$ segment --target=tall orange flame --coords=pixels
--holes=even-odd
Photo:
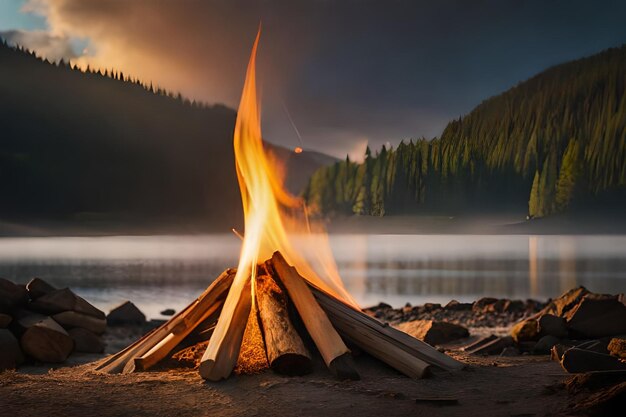
[[[242,198],[245,220],[245,233],[237,273],[233,285],[235,291],[242,287],[249,277],[255,278],[257,263],[271,257],[274,251],[280,251],[288,262],[296,267],[300,274],[313,283],[357,308],[357,304],[344,287],[340,278],[324,231],[321,225],[309,223],[304,202],[283,189],[283,179],[276,161],[263,147],[260,118],[260,107],[258,102],[256,84],[256,56],[261,32],[260,28],[251,52],[234,132],[234,147],[237,173]]]

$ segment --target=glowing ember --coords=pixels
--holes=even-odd
[[[298,154],[302,153],[303,151],[304,150],[300,147],[296,147],[294,150],[295,153]]]

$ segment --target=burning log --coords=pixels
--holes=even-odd
[[[287,299],[284,292],[269,275],[261,275],[256,278],[255,294],[265,341],[268,360],[271,368],[279,373],[289,375],[303,375],[312,371],[311,357],[304,344],[290,320],[287,308]]]
[[[271,260],[271,264],[277,276],[283,284],[292,300],[307,330],[321,354],[327,366],[338,378],[355,380],[360,378],[352,363],[350,351],[345,344],[331,323],[327,315],[316,301],[305,281],[298,273],[294,267],[290,266],[279,252],[275,252]]]
[[[464,365],[427,344],[405,333],[391,327],[355,309],[325,292],[310,284],[315,297],[336,329],[360,348],[408,376],[415,378],[421,378],[426,375],[430,364],[449,371],[462,369]]]
[[[251,289],[250,280],[246,279],[238,289],[232,284],[228,298],[235,295],[234,300],[236,303],[230,312],[222,311],[218,320],[218,324],[211,338],[208,346],[202,358],[199,369],[200,375],[205,379],[213,381],[218,381],[228,377],[232,371],[238,358],[239,353],[251,307]]]
[[[116,354],[102,361],[96,369],[108,373],[131,372],[135,370],[135,359],[146,355],[145,359],[140,361],[140,366],[146,369],[155,363],[155,359],[164,357],[177,345],[172,343],[176,340],[180,341],[221,306],[222,300],[232,284],[236,270],[228,269],[221,274],[205,291],[201,296],[163,325],[145,335],[137,341]]]

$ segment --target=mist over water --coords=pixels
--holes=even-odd
[[[469,302],[484,296],[544,299],[555,296],[572,287],[582,285],[595,292],[611,293],[626,292],[626,236],[598,236],[454,235],[330,235],[330,243],[341,275],[348,290],[364,308],[382,301],[397,307],[409,302],[414,305],[426,302],[446,303],[452,299]],[[127,299],[133,301],[151,318],[158,318],[162,309],[169,308],[180,309],[190,302],[225,268],[236,266],[241,243],[234,235],[185,236],[0,238],[0,276],[23,283],[36,275],[59,287],[67,286],[105,311]],[[315,251],[304,242],[299,242],[302,252]]]

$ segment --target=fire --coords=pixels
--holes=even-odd
[[[225,303],[212,339],[219,340],[227,330],[241,294],[250,279],[254,283],[258,263],[270,258],[275,251],[280,251],[290,265],[295,266],[299,273],[313,284],[351,305],[358,309],[357,304],[344,287],[338,273],[326,235],[320,224],[309,222],[304,202],[286,191],[283,187],[281,171],[273,157],[264,150],[262,138],[259,106],[256,84],[256,57],[260,36],[260,29],[252,49],[234,131],[234,147],[237,172],[245,218],[245,232],[237,272]]]
[[[304,150],[300,147],[296,147],[294,150],[295,153],[298,154],[302,153],[303,151]]]

